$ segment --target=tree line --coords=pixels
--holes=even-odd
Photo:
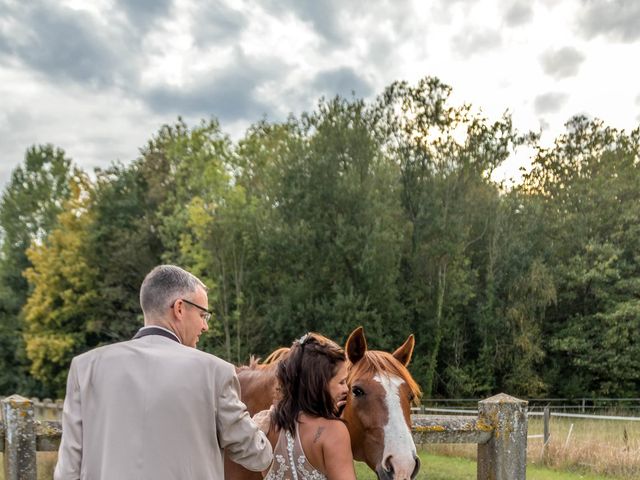
[[[517,132],[508,113],[492,123],[468,105],[452,105],[450,87],[429,76],[415,85],[396,81],[372,101],[340,98],[320,100],[314,110],[281,122],[258,121],[239,140],[233,142],[214,118],[189,127],[183,120],[162,127],[141,149],[135,161],[85,173],[55,145],[34,145],[27,150],[23,163],[13,171],[0,200],[0,392],[61,397],[71,357],[93,347],[130,338],[143,321],[137,298],[142,277],[157,263],[175,263],[193,272],[207,283],[214,320],[200,347],[235,363],[246,363],[251,354],[263,356],[308,331],[318,331],[342,343],[353,328],[363,324],[371,347],[391,350],[413,332],[417,341],[411,370],[427,397],[485,396],[501,390],[518,396],[640,395],[640,128],[627,132],[579,115],[570,120],[552,147],[543,149],[536,134]],[[532,149],[532,166],[519,184],[507,190],[490,176],[516,149],[526,146]]]

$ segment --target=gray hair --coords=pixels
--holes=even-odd
[[[144,316],[155,315],[164,316],[172,304],[178,299],[190,293],[196,292],[198,288],[208,290],[204,283],[192,274],[181,268],[173,265],[159,265],[147,274],[141,286],[140,293],[140,303]]]

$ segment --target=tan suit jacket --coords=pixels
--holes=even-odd
[[[223,448],[233,460],[253,471],[265,470],[272,460],[272,449],[266,437],[251,420],[239,396],[239,384],[232,365],[214,356],[157,335],[148,336],[95,349],[73,359],[68,378],[62,419],[63,433],[54,480],[178,480],[223,479]]]

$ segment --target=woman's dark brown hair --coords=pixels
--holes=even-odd
[[[294,342],[287,357],[278,364],[276,375],[279,383],[280,393],[280,398],[275,407],[273,418],[275,425],[280,429],[285,429],[294,434],[295,424],[300,411],[314,416],[334,419],[338,418],[334,403],[328,389],[329,382],[335,375],[341,362],[345,362],[345,354],[343,349],[333,341],[317,333],[309,333]]]

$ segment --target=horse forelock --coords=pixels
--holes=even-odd
[[[368,376],[372,377],[377,374],[389,376],[393,375],[398,377],[405,381],[413,396],[413,402],[417,405],[419,403],[422,392],[406,367],[396,359],[389,352],[367,350],[360,360],[354,364],[348,362],[349,371],[348,376],[349,385],[355,377]]]

